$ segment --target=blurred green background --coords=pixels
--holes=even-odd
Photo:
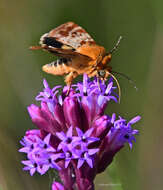
[[[33,178],[27,172],[23,172],[20,162],[24,157],[17,150],[20,148],[19,141],[27,129],[34,128],[27,112],[27,106],[35,102],[34,98],[42,88],[42,79],[45,77],[51,85],[63,83],[63,77],[54,77],[46,74],[41,71],[41,66],[53,60],[53,56],[43,51],[31,51],[27,48],[32,45],[37,45],[41,35],[61,24],[68,21],[73,21],[85,28],[97,42],[105,47],[108,51],[113,47],[120,34],[124,37],[117,52],[114,55],[111,64],[114,70],[127,74],[135,81],[139,89],[137,92],[127,80],[118,77],[122,90],[122,98],[120,104],[112,104],[109,106],[108,113],[115,112],[129,119],[138,114],[142,115],[142,119],[137,126],[141,131],[133,150],[130,151],[128,145],[119,153],[118,153],[114,162],[108,170],[103,174],[98,176],[96,180],[96,190],[111,190],[163,190],[163,129],[162,125],[163,119],[163,102],[162,102],[163,88],[163,1],[137,0],[138,1],[125,0],[121,1],[115,0],[30,0],[1,0],[0,5],[0,102],[0,119],[1,123],[0,128],[0,190],[47,190],[49,186],[49,178],[48,174],[44,176],[35,175]]]

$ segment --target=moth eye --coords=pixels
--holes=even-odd
[[[105,77],[106,73],[105,70],[100,70],[98,73],[100,77]]]

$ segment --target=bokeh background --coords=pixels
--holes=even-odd
[[[118,50],[114,55],[111,64],[114,70],[127,74],[135,81],[139,90],[136,92],[132,85],[125,79],[118,77],[122,90],[122,98],[120,104],[112,104],[109,106],[108,113],[115,112],[129,119],[138,114],[142,115],[142,119],[137,126],[140,130],[140,134],[137,138],[137,142],[132,150],[127,146],[119,153],[110,168],[96,179],[96,189],[99,190],[154,190],[163,190],[163,129],[162,125],[163,121],[163,103],[162,101],[163,89],[163,0],[139,0],[135,1],[127,0],[120,1],[116,0],[31,0],[1,0],[0,3],[0,190],[42,190],[49,189],[49,175],[42,176],[36,175],[32,177],[27,172],[23,172],[20,162],[24,157],[17,151],[20,147],[19,142],[27,129],[31,129],[35,127],[30,120],[26,107],[35,102],[34,98],[42,88],[42,79],[46,78],[51,85],[63,83],[63,77],[54,77],[46,74],[41,71],[41,66],[53,60],[55,58],[48,53],[41,51],[31,51],[27,48],[32,45],[37,45],[39,40],[40,36],[55,27],[67,21],[73,21],[84,27],[98,43],[110,50],[114,45],[120,34],[124,37]]]

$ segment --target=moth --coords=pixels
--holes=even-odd
[[[47,64],[42,67],[43,71],[44,71],[53,75],[65,75],[65,81],[68,86],[71,86],[73,79],[80,75],[87,73],[88,77],[92,77],[96,76],[98,79],[105,80],[111,75],[116,81],[120,90],[119,83],[112,73],[112,68],[109,64],[112,58],[112,54],[116,49],[120,43],[121,37],[120,37],[115,46],[111,51],[107,52],[103,46],[97,45],[93,39],[83,28],[76,24],[72,22],[68,22],[61,25],[47,33],[41,36],[40,41],[40,46],[32,46],[31,49],[33,50],[38,49],[42,49],[47,51],[61,58],[56,60],[49,64]]]

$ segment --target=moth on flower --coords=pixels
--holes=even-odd
[[[88,77],[95,77],[96,75],[97,79],[106,80],[109,75],[113,77],[117,83],[120,92],[120,87],[118,82],[112,73],[112,68],[108,64],[111,60],[112,54],[118,46],[122,37],[120,37],[115,46],[111,51],[107,53],[104,47],[97,45],[95,41],[92,38],[83,28],[72,22],[68,22],[63,24],[52,30],[48,33],[44,34],[40,39],[40,46],[33,46],[29,49],[35,50],[36,49],[43,49],[61,58],[56,60],[49,64],[47,64],[42,67],[43,71],[55,75],[65,75],[65,81],[68,86],[71,86],[73,79],[80,75],[84,74],[84,73],[88,75]]]

